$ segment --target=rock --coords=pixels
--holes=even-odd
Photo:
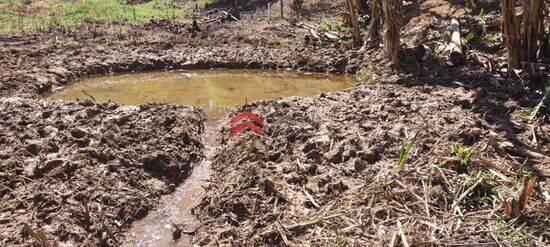
[[[454,102],[456,105],[460,105],[463,109],[471,109],[471,102],[469,100],[463,99],[465,100],[458,100]]]
[[[50,117],[53,113],[53,111],[49,110],[45,111],[43,111],[41,115],[43,119],[44,118],[45,119]]]
[[[180,224],[173,224],[173,227],[174,229],[172,233],[172,239],[174,240],[178,240],[180,239],[182,234],[182,230],[180,226],[178,225]]]

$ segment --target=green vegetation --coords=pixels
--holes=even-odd
[[[331,19],[323,18],[320,24],[320,28],[329,31],[342,32],[347,30],[347,29],[342,21],[338,19]]]
[[[486,14],[484,9],[482,8],[479,13],[474,19],[476,21],[474,26],[472,27],[470,31],[466,36],[465,38],[467,42],[471,42],[477,40],[478,40],[479,37],[483,37],[487,34],[486,29]]]
[[[451,149],[451,153],[456,156],[459,160],[460,164],[462,167],[466,167],[470,164],[472,156],[473,156],[473,149],[470,147],[463,146],[460,144],[452,144]]]
[[[398,167],[398,170],[402,170],[408,159],[409,154],[412,149],[414,146],[419,136],[420,131],[416,131],[415,135],[414,136],[410,142],[406,145],[403,145],[399,153],[399,159],[397,167]]]
[[[527,246],[531,245],[530,241],[532,238],[532,233],[533,233],[532,229],[528,226],[527,222],[522,222],[520,225],[516,224],[516,219],[509,222],[502,220],[495,223],[497,224],[492,224],[492,229],[498,237],[511,241],[509,242],[519,243],[523,246]]]
[[[80,28],[84,23],[97,21],[102,22],[124,21],[135,22],[144,22],[153,19],[160,19],[175,18],[181,16],[185,13],[186,8],[176,5],[173,0],[154,0],[141,4],[127,4],[126,1],[118,0],[87,0],[73,1],[51,0],[42,1],[36,0],[2,0],[0,3],[0,33],[13,32],[19,32],[41,30],[50,30],[60,28]]]
[[[345,236],[337,236],[334,240],[334,246],[340,247],[347,246],[347,237]]]
[[[363,68],[359,70],[359,71],[357,74],[357,79],[362,83],[369,85],[375,84],[376,82],[374,75],[370,67],[367,66]]]

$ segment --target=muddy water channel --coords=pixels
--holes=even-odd
[[[188,246],[192,243],[190,235],[198,224],[191,212],[192,208],[198,204],[204,193],[203,185],[209,180],[211,159],[215,156],[218,143],[217,135],[224,112],[237,105],[256,100],[292,96],[310,96],[324,92],[335,91],[356,85],[355,79],[351,77],[317,74],[302,74],[286,72],[255,70],[194,70],[187,71],[152,72],[127,74],[90,78],[61,89],[47,97],[68,100],[91,98],[101,102],[110,100],[125,104],[139,104],[153,102],[164,102],[174,104],[188,104],[203,108],[207,116],[203,138],[205,159],[198,165],[194,167],[191,175],[176,190],[173,194],[164,196],[159,205],[144,218],[135,222],[128,233],[125,246]],[[174,240],[175,235],[179,240]]]

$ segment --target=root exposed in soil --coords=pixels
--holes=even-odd
[[[0,147],[0,198],[0,245],[41,243],[37,236],[43,234],[49,243],[56,242],[69,245],[119,245],[124,233],[132,221],[145,215],[157,202],[161,195],[169,193],[188,176],[192,166],[202,158],[200,135],[202,131],[203,115],[202,111],[187,107],[153,104],[134,106],[123,106],[113,103],[97,104],[91,101],[70,103],[10,97],[0,99]]]

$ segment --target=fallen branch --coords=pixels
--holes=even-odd
[[[236,21],[239,21],[239,19],[235,17],[235,16],[230,13],[225,11],[222,11],[220,12],[226,15],[226,17],[228,17]]]
[[[459,24],[458,20],[457,20],[453,18],[451,21],[451,28],[452,32],[451,36],[451,40],[449,44],[449,51],[450,49],[449,59],[453,65],[455,65],[459,64],[464,61],[464,57],[462,48],[460,32]]]
[[[409,245],[403,230],[401,222],[398,219],[397,223],[398,229],[399,227],[399,232],[402,242],[403,246],[408,247],[409,247]]]
[[[317,208],[321,207],[320,206],[314,199],[311,194],[307,193],[309,192],[304,188],[303,187],[303,191],[306,196],[313,205]]]
[[[483,177],[480,177],[474,184],[461,194],[457,200],[452,204],[451,209],[452,210],[454,211],[455,207],[457,207],[460,202],[475,188],[484,180]]]
[[[314,39],[319,39],[323,36],[329,40],[335,41],[339,41],[341,40],[339,37],[339,33],[332,31],[323,31],[321,30],[317,27],[306,23],[301,22],[296,24],[292,23],[291,24],[297,27],[304,28],[308,28],[310,33]]]
[[[47,247],[51,246],[48,240],[46,235],[43,231],[39,230],[35,232],[32,229],[27,223],[23,223],[23,231],[27,233],[29,235],[36,241],[38,245],[43,247]]]
[[[202,21],[202,24],[206,24],[211,23],[216,21],[220,21],[224,19],[231,18],[232,20],[239,21],[239,19],[234,16],[230,13],[226,11],[222,11],[220,12],[224,15],[216,17],[215,18]]]

